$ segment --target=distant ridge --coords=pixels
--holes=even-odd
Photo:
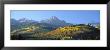
[[[31,22],[29,23],[34,22],[38,23],[38,21],[32,20],[25,18],[20,18],[22,19],[17,20],[22,23],[23,22]]]
[[[66,21],[58,19],[56,16],[52,16],[51,18],[39,21],[42,23],[45,23],[58,26],[66,26],[64,25],[68,26],[66,25],[72,25],[70,23],[66,23]]]

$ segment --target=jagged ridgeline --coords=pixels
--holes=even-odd
[[[51,18],[39,21],[31,20],[24,18],[18,20],[12,19],[11,20],[11,40],[100,40],[100,25],[99,23],[95,23],[81,24],[77,24],[67,23],[66,21],[58,19],[56,16],[55,16],[51,17]]]

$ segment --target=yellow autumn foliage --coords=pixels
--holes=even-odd
[[[29,30],[25,30],[28,32],[32,32],[32,29],[27,29]]]
[[[61,27],[53,31],[47,33],[47,35],[51,35],[52,36],[57,35],[66,36],[71,35],[71,33],[75,31],[79,31],[80,29],[81,28],[77,27],[65,26],[66,27]]]

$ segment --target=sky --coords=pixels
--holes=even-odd
[[[93,23],[100,22],[100,10],[11,10],[11,18],[18,20],[24,18],[30,19],[34,20],[39,21],[50,18],[53,16],[55,16],[61,20],[65,20],[67,23],[71,23],[75,24],[73,23],[77,24],[88,23]]]

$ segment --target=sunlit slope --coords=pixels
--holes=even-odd
[[[48,38],[49,37],[56,39],[91,39],[89,40],[95,39],[99,39],[100,37],[100,30],[97,28],[87,25],[82,25],[84,26],[69,26],[61,27],[53,31],[49,32],[46,34],[44,35]]]
[[[88,25],[74,25],[72,26],[68,26],[60,27],[54,30],[50,30],[45,28],[45,30],[43,27],[37,26],[31,26],[24,28],[16,30],[12,32],[11,31],[12,38],[16,39],[20,39],[18,38],[23,39],[29,39],[33,40],[31,39],[44,40],[93,40],[100,39],[100,31],[99,27],[95,27]]]
[[[42,28],[43,27],[37,26],[29,26],[27,27],[23,27],[25,28],[15,30],[11,32],[11,38],[14,39],[20,39],[18,38],[23,39],[36,38],[40,36],[41,38],[41,35],[45,33],[50,31],[50,30]]]

